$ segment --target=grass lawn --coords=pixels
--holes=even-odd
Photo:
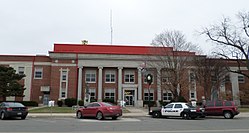
[[[241,112],[249,112],[249,108],[239,108],[238,110]]]
[[[33,108],[29,109],[29,113],[51,113],[51,111],[54,113],[75,113],[75,110],[72,109],[72,107],[58,107],[54,106],[56,107],[47,107],[37,108]],[[130,113],[130,111],[125,108],[123,108],[123,113]]]
[[[29,109],[29,113],[51,113],[49,112],[58,113],[75,113],[75,110],[72,109],[72,107],[43,107],[41,108],[33,108]]]

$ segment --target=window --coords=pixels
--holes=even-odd
[[[174,108],[183,108],[181,104],[175,104]]]
[[[89,89],[90,99],[90,101],[92,101],[96,99],[96,89]]]
[[[189,73],[189,76],[190,82],[194,82],[195,81],[195,77],[194,73]]]
[[[125,73],[125,83],[134,83],[135,81],[135,76],[134,71],[128,71],[126,72]]]
[[[24,75],[24,72],[25,68],[23,67],[18,67],[18,74],[20,75]]]
[[[61,92],[61,98],[65,98],[66,97],[66,93],[65,92]]]
[[[192,90],[190,90],[190,98],[192,99],[196,99],[196,91]]]
[[[193,92],[191,92],[191,99],[194,99],[195,97],[195,93]]]
[[[105,89],[105,97],[104,95],[105,99],[115,99],[115,89]]]
[[[62,80],[65,81],[67,80],[67,70],[62,70]]]
[[[35,70],[34,75],[35,73],[34,78],[37,79],[42,79],[43,72],[43,68],[41,67],[36,67]]]
[[[211,102],[207,102],[206,106],[209,107],[214,107],[214,102],[210,101]]]
[[[163,77],[162,79],[162,83],[165,84],[170,84],[170,77]]]
[[[86,77],[85,78],[86,82],[93,83],[97,82],[96,81],[96,71],[92,70],[88,70],[90,71],[86,71],[86,76],[85,74]]]
[[[245,80],[243,75],[238,75],[238,82],[241,83],[245,83]]]
[[[105,76],[105,82],[108,83],[115,83],[115,71],[106,71]]]
[[[147,92],[145,92],[144,95],[144,101],[149,101],[149,93]],[[154,99],[154,93],[152,92],[150,92],[150,102],[151,101],[155,100]]]
[[[216,101],[215,106],[219,107],[222,106],[223,106],[223,102],[221,101]]]
[[[173,108],[173,105],[175,104],[168,104],[170,105],[166,105],[165,108]]]
[[[173,96],[171,92],[164,92],[163,95],[163,100],[169,101],[173,99]]]
[[[232,102],[230,101],[225,101],[225,106],[232,106]]]

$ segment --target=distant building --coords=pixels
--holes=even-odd
[[[54,44],[54,48],[53,51],[49,51],[49,55],[24,56],[18,55],[0,55],[0,65],[3,65],[13,67],[18,73],[27,75],[22,81],[26,89],[24,92],[25,97],[7,97],[7,100],[34,101],[47,105],[49,100],[55,100],[69,98],[76,98],[79,100],[86,100],[90,98],[93,101],[102,101],[105,99],[114,99],[115,102],[126,100],[127,101],[126,105],[139,107],[143,106],[144,101],[148,101],[149,95],[148,86],[145,79],[144,66],[145,60],[150,53],[150,49],[158,49],[148,46],[128,46],[106,45],[94,45],[88,44],[84,45],[80,44]],[[161,72],[161,68],[150,68],[146,71],[153,75],[153,82],[150,89],[151,100],[156,102],[163,101],[169,102],[173,97],[172,92],[162,89],[161,86],[166,81],[156,72]],[[226,83],[220,90],[232,98],[236,97],[242,88],[249,88],[248,80],[243,76],[231,72]],[[195,87],[190,89],[189,87],[181,88],[182,95],[189,101],[202,101],[204,94],[203,89],[196,84]],[[189,57],[198,56],[191,52],[184,52],[178,51],[178,55]],[[173,49],[169,47],[166,51],[173,51]],[[189,69],[188,75],[190,78],[191,72]],[[241,99],[237,98],[239,104]],[[89,94],[88,97],[85,95]]]

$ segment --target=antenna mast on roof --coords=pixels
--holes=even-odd
[[[110,10],[110,27],[111,33],[111,37],[110,40],[111,38],[110,43],[112,46],[113,40],[113,33],[112,20],[112,10]]]

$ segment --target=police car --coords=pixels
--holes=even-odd
[[[150,114],[151,114],[153,118],[166,117],[182,117],[184,119],[188,119],[203,118],[205,117],[204,113],[204,109],[202,108],[197,108],[187,103],[179,102],[172,102],[174,103],[170,103],[165,106],[160,107],[162,108],[154,109],[150,110]]]

